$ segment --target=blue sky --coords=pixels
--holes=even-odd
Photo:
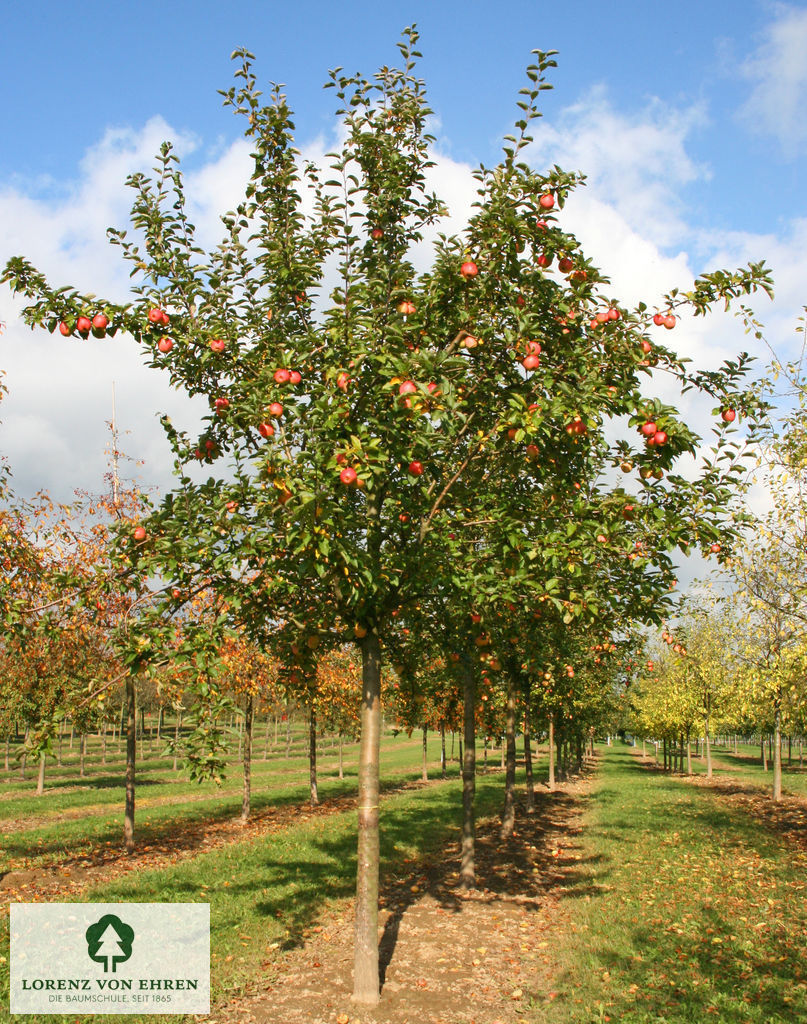
[[[567,206],[568,223],[627,300],[656,302],[672,285],[685,286],[700,271],[766,257],[777,277],[777,302],[758,304],[773,343],[785,352],[793,342],[796,319],[807,300],[807,5],[756,0],[550,4],[542,2],[479,3],[251,2],[86,2],[80,5],[34,1],[5,6],[0,103],[3,145],[0,149],[0,262],[22,253],[46,270],[52,280],[114,295],[125,292],[126,272],[105,240],[106,226],[125,226],[129,199],[122,184],[128,171],[150,166],[150,157],[166,134],[177,140],[196,199],[196,220],[208,240],[215,240],[217,216],[237,199],[246,157],[238,124],[215,91],[232,84],[231,50],[244,44],[255,53],[258,79],[282,81],[296,115],[299,145],[315,159],[323,154],[335,130],[333,93],[322,89],[329,67],[369,73],[398,59],[396,44],[405,25],[417,22],[423,59],[420,67],[436,117],[438,185],[460,224],[471,193],[471,167],[496,160],[502,134],[509,130],[532,47],[560,51],[530,157],[538,167],[554,163],[589,174],[589,184]],[[119,417],[131,452],[146,461],[144,480],[169,485],[171,468],[156,417],[161,410],[181,417],[185,406],[124,344],[70,343],[26,331],[17,318],[19,303],[0,289],[0,320],[7,325],[0,347],[0,361],[10,393],[0,412],[0,451],[8,456],[23,494],[44,486],[65,499],[74,485],[96,490],[102,475],[112,379],[117,381]],[[734,323],[718,316],[712,324],[683,324],[679,342],[684,352],[716,362],[748,343]]]

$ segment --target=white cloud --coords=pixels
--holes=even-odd
[[[780,143],[785,154],[792,157],[802,149],[807,139],[807,118],[804,111],[807,106],[807,9],[777,3],[774,19],[766,28],[758,49],[740,67],[741,72],[752,84],[752,89],[739,114],[756,132],[774,136]]]

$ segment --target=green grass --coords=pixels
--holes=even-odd
[[[807,957],[803,937],[807,928],[807,856],[713,792],[644,768],[627,747],[604,748],[604,762],[587,809],[583,858],[572,867],[568,885],[570,931],[559,939],[563,969],[556,997],[547,1003],[546,993],[534,995],[534,1020],[559,1024],[585,1024],[606,1019],[623,1024],[699,1024],[710,1019],[725,1024],[788,1024],[807,1019]]]
[[[83,893],[84,901],[115,902],[209,902],[211,906],[211,983],[213,1000],[248,990],[252,979],[272,969],[272,961],[300,943],[326,910],[342,903],[346,908],[355,891],[356,843],[356,811],[312,818],[255,840],[240,841],[165,868],[141,871]],[[441,851],[447,841],[456,841],[461,809],[461,791],[456,777],[443,783],[382,798],[382,874],[389,877],[400,871],[411,872],[404,862]],[[478,813],[484,816],[499,808],[503,780],[499,774],[481,775],[477,781]],[[392,762],[408,760],[410,775],[417,743],[395,749]],[[178,1016],[111,1016],[122,1021],[176,1022]],[[8,1005],[7,963],[0,964],[0,1005]],[[26,1020],[73,1022],[76,1015],[27,1015]],[[9,943],[4,935],[0,948],[6,953]]]

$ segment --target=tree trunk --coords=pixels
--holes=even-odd
[[[265,729],[263,758],[264,762],[268,759],[268,755],[270,738],[270,716],[267,714]]]
[[[44,751],[40,751],[40,759],[36,795],[39,796],[43,795],[44,790],[45,768],[46,755]]]
[[[344,778],[343,759],[343,736],[341,730],[338,737],[339,749],[339,772],[338,776],[340,780]]]
[[[286,743],[285,758],[289,760],[291,753],[292,734],[291,731],[291,710],[289,705],[287,703],[286,710]]]
[[[642,758],[645,759],[646,757],[646,742],[645,738],[643,738],[642,743]]]
[[[501,839],[508,839],[512,834],[515,822],[515,781],[516,759],[515,727],[516,719],[516,694],[514,681],[512,675],[508,673],[507,686],[506,714],[505,718],[506,728],[506,758],[505,797],[500,834]]]
[[[427,727],[424,723],[422,727],[422,781],[428,781],[427,752]]]
[[[379,998],[378,903],[379,867],[379,767],[381,708],[380,704],[381,658],[379,638],[372,630],[361,642],[362,662],[361,741],[359,759],[357,893],[355,921],[354,1000],[365,1005],[377,1005]]]
[[[526,813],[530,814],[534,811],[535,801],[530,720],[531,688],[531,679],[526,675],[525,680],[524,701],[525,705],[524,714],[524,727],[523,731],[525,763],[526,787]]]
[[[484,773],[487,773],[488,767],[488,738],[485,734],[483,745]]]
[[[80,777],[85,777],[85,765],[86,743],[86,732],[82,732],[80,740]]]
[[[5,759],[4,763],[5,771],[9,773],[10,767],[9,759],[10,743],[10,732],[6,735],[5,748]],[[61,751],[61,736],[59,750]],[[61,766],[61,757],[58,762]]]
[[[70,732],[70,739],[69,748],[72,752],[73,747],[74,731],[74,724],[71,719]]]
[[[446,754],[445,731],[445,722],[441,721],[440,727],[441,741],[441,778],[446,779]]]
[[[237,718],[238,740],[238,746],[237,757],[239,761],[242,759],[244,740],[244,720],[239,715]]]
[[[711,779],[713,775],[711,755],[710,724],[709,710],[707,707],[707,713],[705,727],[705,732],[704,741],[706,761],[706,777]]]
[[[555,772],[555,754],[554,727],[554,716],[550,716],[548,722],[548,762],[549,766],[548,783],[548,788],[550,792],[554,792],[556,787]]]
[[[62,768],[62,754],[63,732],[63,723],[59,722],[59,727],[57,749],[57,766]],[[7,736],[6,747],[6,770],[8,770],[8,738]]]
[[[250,815],[251,793],[251,770],[253,723],[253,696],[251,692],[247,697],[244,720],[243,733],[243,787],[241,817],[241,822],[246,822]]]
[[[23,739],[23,751],[20,768],[20,779],[24,781],[26,777],[25,775],[27,759],[26,747],[30,731],[29,727],[26,727]]]
[[[463,891],[475,888],[475,725],[476,677],[472,661],[468,655],[464,655],[462,661],[463,683],[463,724],[465,745],[462,769],[463,795],[463,814],[461,848],[460,884]]]
[[[312,703],[309,716],[309,771],[310,793],[310,802],[313,807],[319,805],[317,774],[317,739],[316,734],[317,724],[316,711]]]
[[[782,770],[781,727],[781,691],[778,691],[775,698],[774,707],[774,731],[773,754],[773,800],[777,802],[781,801],[782,793]]]
[[[691,746],[690,733],[688,729],[686,737],[686,749],[687,771],[687,775],[690,776],[692,775],[692,769]]]
[[[136,716],[134,677],[130,674],[126,675],[126,748],[125,793],[124,839],[127,854],[134,854],[135,786],[136,730],[137,721]]]

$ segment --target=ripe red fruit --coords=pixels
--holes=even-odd
[[[525,300],[523,296],[519,294],[516,298],[516,304],[520,307],[524,307],[525,303]]]
[[[281,384],[288,383],[290,379],[290,371],[284,368],[278,368],[274,374],[274,379],[276,383]]]
[[[168,315],[165,311],[161,311],[161,316],[160,323],[164,326],[168,326],[170,319]]]
[[[64,321],[59,324],[59,330],[62,335],[66,337],[70,336],[72,333],[72,328]]]
[[[294,385],[301,383],[301,374],[296,370],[291,370],[289,376],[289,382]]]
[[[181,591],[177,588],[172,588],[171,595],[174,600],[179,600],[182,596]]]
[[[553,208],[555,204],[554,196],[550,193],[545,193],[540,197],[539,201],[539,205],[544,209],[548,210]]]
[[[92,319],[92,325],[93,333],[102,338],[110,321],[106,315],[102,313],[97,313]]]
[[[144,541],[147,537],[147,533],[146,529],[142,526],[137,526],[134,530],[132,536],[136,542],[140,542]]]
[[[378,227],[372,229],[371,236],[374,240],[378,240],[383,237],[384,233],[382,229]]]
[[[405,316],[410,315],[415,313],[416,309],[415,304],[408,300],[404,300],[398,305],[397,309],[399,313]]]
[[[284,410],[282,404],[278,402],[274,402],[269,405],[269,411],[272,416],[277,418],[282,416]]]
[[[540,342],[533,340],[527,340],[526,345],[527,355],[541,355],[542,349]]]
[[[620,319],[620,311],[614,307],[610,307],[608,310],[608,320],[615,321]]]
[[[652,346],[650,342],[645,339],[641,343],[641,349],[643,353],[648,354],[652,352]]]
[[[653,323],[657,326],[663,326],[665,319],[665,315],[661,313],[656,313],[653,317]]]
[[[674,328],[676,324],[676,317],[670,314],[664,318],[663,324],[666,329],[670,330]]]
[[[551,265],[552,259],[552,254],[540,253],[536,258],[536,262],[540,267],[545,268]]]
[[[415,461],[410,462],[408,469],[410,474],[415,476],[419,476],[423,474],[424,468],[420,461],[415,460]]]
[[[403,396],[409,394],[415,393],[417,390],[417,386],[412,380],[406,380],[399,385],[399,395]]]
[[[736,411],[732,408],[727,408],[722,411],[721,416],[724,422],[729,423],[733,422],[736,417]]]
[[[340,472],[340,480],[344,485],[349,486],[355,483],[357,479],[357,471],[352,467],[348,466]]]
[[[85,316],[79,316],[76,323],[76,328],[80,334],[86,335],[90,332],[92,324],[90,319]]]
[[[542,231],[546,229],[548,225],[546,221],[540,218],[536,223],[536,228]]]
[[[149,310],[148,315],[148,321],[155,325],[163,323],[164,312],[160,309],[155,307]]]
[[[668,436],[666,432],[662,430],[655,433],[652,439],[653,443],[657,446],[665,445],[668,439]]]
[[[721,549],[721,544],[716,542],[710,546],[710,552],[717,554]]]
[[[652,437],[657,431],[657,427],[654,421],[646,421],[640,428],[641,433],[648,437]]]
[[[522,365],[526,370],[531,371],[537,369],[540,365],[540,357],[536,354],[528,354],[522,361]]]
[[[342,371],[338,375],[336,379],[337,388],[338,387],[346,392],[348,384],[350,380],[349,376],[346,372]]]
[[[216,413],[223,416],[230,405],[229,399],[223,397],[215,398],[214,404]]]
[[[629,520],[633,520],[634,507],[631,503],[624,506],[622,514],[624,519]]]
[[[174,342],[170,337],[164,336],[160,338],[157,347],[160,352],[166,354],[172,350]]]
[[[473,260],[467,260],[462,263],[460,270],[461,273],[464,278],[469,279],[478,275],[478,266]]]
[[[222,339],[216,339],[210,340],[210,349],[215,353],[220,354],[225,351],[226,346],[226,342]]]
[[[526,449],[526,454],[528,458],[536,458],[539,453],[538,447],[534,444],[529,444]]]
[[[265,422],[260,424],[258,428],[259,432],[263,437],[268,438],[273,436],[275,431],[273,425]]]
[[[563,273],[567,273],[572,270],[574,264],[572,258],[565,256],[559,260],[558,266],[559,270]]]

